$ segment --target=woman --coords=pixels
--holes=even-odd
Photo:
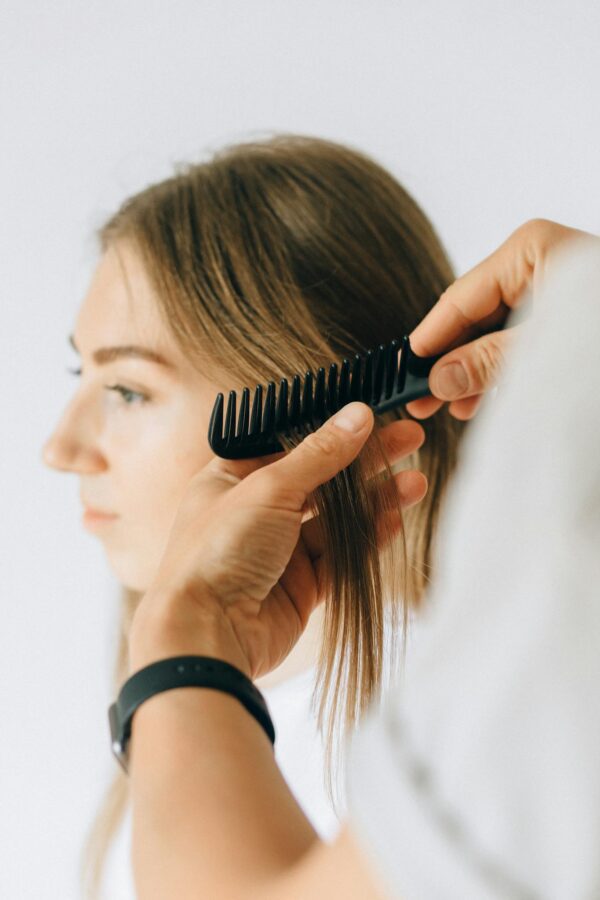
[[[78,317],[73,340],[84,361],[80,388],[44,450],[46,464],[81,476],[81,497],[85,507],[111,514],[112,518],[86,515],[86,525],[101,538],[112,570],[123,587],[121,641],[115,671],[115,689],[125,678],[128,623],[160,560],[180,500],[191,477],[213,456],[207,441],[208,421],[216,393],[293,375],[375,347],[412,331],[453,279],[448,260],[427,218],[390,174],[361,154],[329,142],[290,136],[236,146],[130,198],[100,232],[103,254]],[[314,493],[333,575],[321,616],[316,616],[285,664],[257,684],[265,693],[284,747],[286,725],[278,722],[278,704],[290,706],[284,690],[293,675],[297,703],[315,683],[319,727],[325,731],[327,772],[332,770],[332,749],[340,732],[356,723],[369,701],[381,691],[386,660],[393,659],[393,637],[400,617],[417,607],[428,579],[436,523],[446,483],[457,462],[457,447],[464,425],[443,411],[422,425],[406,421],[399,447],[368,444],[358,460]],[[420,474],[409,471],[417,466],[428,480],[427,497],[405,513],[402,540],[389,533],[388,554],[379,553],[375,534],[374,506],[365,485],[374,474],[384,468],[380,490],[392,474],[388,459],[405,470],[394,482],[413,505],[427,490]],[[126,804],[126,779],[118,772],[92,837],[92,883],[98,884],[102,860]],[[280,762],[301,803],[305,761]],[[378,417],[378,424],[410,418],[403,408]],[[332,819],[322,813],[320,832],[332,832]],[[154,352],[145,358],[132,348],[140,345]],[[384,638],[388,624],[391,654],[384,652]],[[405,586],[398,600],[397,584]]]

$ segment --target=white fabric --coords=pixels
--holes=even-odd
[[[325,790],[324,771],[324,742],[318,730],[316,712],[311,709],[311,699],[316,677],[316,668],[312,667],[306,671],[273,687],[262,690],[276,730],[275,758],[287,783],[302,809],[321,838],[328,841],[333,840],[340,828],[340,818],[345,812],[343,793],[343,784],[338,812],[334,810]]]
[[[592,900],[600,895],[600,243],[591,241],[552,261],[494,401],[487,401],[468,434],[462,464],[451,487],[442,519],[435,580],[416,650],[403,683],[389,693],[379,710],[373,709],[349,749],[348,800],[350,825],[393,897],[408,900],[509,900],[517,898],[552,900]]]

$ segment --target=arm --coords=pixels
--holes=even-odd
[[[177,896],[184,900],[204,894],[236,900],[315,897],[382,900],[387,896],[347,828],[332,847],[320,842],[285,785],[263,732],[235,698],[205,689],[186,688],[153,697],[134,716],[131,755],[134,832],[133,863],[140,900]],[[352,403],[277,462],[212,460],[192,481],[178,512],[154,587],[136,610],[130,642],[132,671],[161,658],[182,654],[210,655],[230,662],[254,678],[274,668],[297,639],[321,597],[324,572],[319,569],[318,522],[305,520],[307,499],[313,490],[347,466],[362,448],[373,425],[372,413],[361,403]],[[336,419],[363,408],[363,422],[352,431],[340,430]],[[398,422],[393,427],[397,437],[416,423]],[[449,677],[444,684],[454,698],[463,696]],[[395,822],[399,807],[393,804],[388,822]],[[396,868],[399,864],[394,844],[388,841]],[[483,680],[471,677],[468,685],[476,688]],[[415,482],[412,503],[422,495]],[[443,707],[450,715],[454,709],[450,701]],[[395,883],[404,884],[404,867]],[[450,632],[453,636],[457,621],[452,617]],[[465,559],[462,547],[455,559]],[[433,678],[437,667],[426,670]],[[451,651],[452,639],[443,644]]]
[[[275,763],[272,747],[262,728],[234,697],[209,689],[184,688],[155,695],[138,709],[133,720],[130,769],[133,815],[133,863],[138,900],[163,900],[166,896],[186,900],[201,896],[226,897],[230,900],[326,897],[330,900],[383,900],[386,896],[349,830],[344,828],[333,846],[321,842],[298,805]],[[131,646],[132,669],[137,670],[151,661],[177,653],[175,643],[164,644],[162,630],[150,649],[145,639],[145,650],[133,642]],[[195,651],[234,662],[237,647],[227,640],[227,628],[217,622],[214,639]]]
[[[326,883],[328,898],[384,898],[348,831],[332,846],[322,844],[289,790],[275,762],[272,748],[262,729],[234,697],[210,689],[181,688],[154,695],[135,712],[132,725],[130,764],[133,814],[133,869],[140,900],[210,896],[233,900],[320,896]],[[209,656],[227,661],[253,679],[272,669],[296,641],[315,606],[323,600],[317,517],[304,520],[308,494],[355,458],[373,427],[373,413],[362,403],[344,406],[343,414],[361,412],[361,423],[353,432],[341,428],[336,415],[291,452],[274,462],[214,459],[191,481],[178,513],[154,585],[138,605],[130,633],[130,674],[160,659],[187,654]],[[415,423],[397,422],[380,430],[391,460],[401,458],[422,444],[422,428]],[[404,472],[394,476],[403,506],[412,505],[425,494],[422,475]]]

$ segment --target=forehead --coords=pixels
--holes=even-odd
[[[93,274],[88,290],[80,307],[75,330],[77,340],[85,345],[91,342],[96,346],[107,346],[133,342],[146,345],[176,360],[182,355],[161,316],[155,292],[141,261],[133,249],[124,245],[110,246],[103,254]]]

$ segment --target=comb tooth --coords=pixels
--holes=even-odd
[[[351,377],[350,392],[350,400],[354,401],[362,399],[361,368],[362,362],[361,358],[357,353],[354,358]]]
[[[366,355],[365,369],[364,373],[362,391],[362,401],[370,405],[372,399],[373,381],[373,351],[369,350]]]
[[[277,406],[275,420],[275,431],[283,431],[288,425],[288,382],[286,378],[280,380],[280,387],[277,402]]]
[[[302,394],[301,417],[303,423],[311,423],[313,416],[313,376],[311,371],[306,371]]]
[[[317,419],[322,422],[327,418],[327,414],[325,402],[325,369],[320,367],[317,373],[317,377],[315,385],[314,406],[314,414]]]
[[[406,381],[408,363],[409,347],[409,341],[407,336],[403,336],[402,343],[400,353],[401,353],[400,364],[397,376],[395,392],[400,394],[404,388]]]
[[[262,434],[268,434],[272,432],[275,419],[275,383],[271,380],[268,384],[261,431]]]
[[[385,370],[386,352],[386,345],[380,344],[376,352],[376,357],[374,381],[373,394],[373,403],[376,404],[380,402],[381,395]]]
[[[342,365],[338,389],[338,402],[337,400],[338,409],[347,404],[350,400],[350,364],[348,359],[344,359]]]
[[[226,416],[225,434],[224,438],[227,444],[235,437],[236,402],[236,392],[232,390],[229,394]]]
[[[224,395],[219,393],[214,404],[210,419],[208,440],[211,446],[221,443],[223,438],[223,415]]]
[[[262,416],[262,385],[258,384],[255,392],[250,419],[249,436],[256,436],[260,431]]]
[[[300,418],[300,375],[293,375],[290,403],[289,421],[290,425],[295,426],[299,424]]]
[[[397,362],[399,342],[397,339],[394,339],[389,346],[389,351],[386,360],[385,398],[390,399],[394,386],[394,380],[397,370]]]
[[[242,440],[248,436],[249,401],[249,390],[246,386],[242,392],[236,437]]]
[[[329,371],[327,389],[327,408],[330,414],[334,414],[338,410],[337,399],[337,364],[333,363],[330,367]]]

